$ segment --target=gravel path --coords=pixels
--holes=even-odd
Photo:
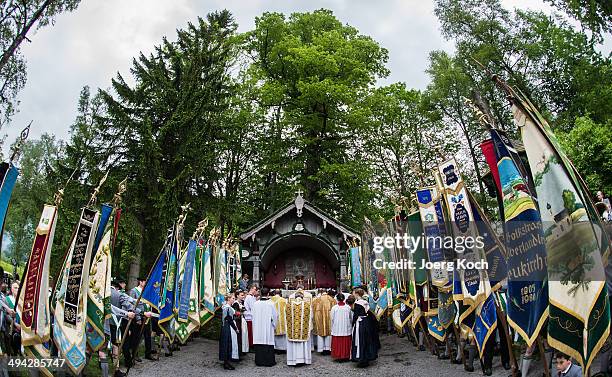
[[[466,376],[477,377],[482,376],[479,363],[475,361],[476,372],[472,373],[465,372],[462,365],[454,365],[446,360],[439,360],[428,352],[417,352],[410,342],[404,339],[393,336],[381,335],[382,348],[379,354],[379,359],[368,368],[364,369],[357,368],[355,364],[350,362],[342,363],[334,362],[330,356],[321,356],[313,351],[313,361],[312,365],[300,367],[290,367],[286,365],[286,355],[276,355],[277,365],[271,368],[259,367],[254,367],[254,354],[248,354],[242,362],[235,363],[236,371],[225,371],[218,359],[218,345],[216,341],[201,338],[197,338],[174,353],[174,357],[166,357],[162,355],[160,360],[155,362],[144,360],[136,365],[130,372],[130,377],[161,377],[174,376],[179,377],[202,376],[264,376],[268,377],[277,376],[383,376],[430,376],[451,377]],[[500,358],[496,357],[493,361],[493,377],[505,377],[510,375],[510,371],[505,371],[501,366]]]

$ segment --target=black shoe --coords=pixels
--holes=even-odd
[[[470,372],[474,372],[474,367],[472,366],[465,365],[464,368],[465,371]]]
[[[137,362],[142,362],[142,359],[140,357],[136,357],[134,360]]]
[[[145,359],[147,360],[154,361],[157,359],[155,359],[150,355],[145,355]]]
[[[421,351],[425,351],[426,349],[424,345],[419,345],[418,350]]]
[[[224,369],[227,370],[235,370],[235,367],[228,363],[225,363],[224,365]]]
[[[357,366],[357,367],[362,368],[368,367],[369,366],[369,362],[365,361],[366,362],[359,362]]]
[[[490,368],[486,368],[485,370],[484,368],[483,374],[486,376],[491,376],[492,374],[492,369]]]
[[[126,375],[126,374],[118,369],[114,372],[113,376],[116,377],[125,377]]]
[[[504,369],[506,370],[510,370],[511,368],[510,363],[508,362],[506,362],[502,364]]]
[[[173,352],[168,352],[170,353],[165,353],[165,356],[168,357],[172,357],[173,356]]]
[[[462,364],[462,360],[458,360],[454,358],[451,361],[452,364]]]
[[[441,354],[439,356],[438,354],[438,359],[441,360],[447,360],[451,358],[447,355]]]

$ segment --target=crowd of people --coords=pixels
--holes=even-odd
[[[225,296],[220,312],[222,324],[219,345],[219,358],[226,370],[236,369],[232,363],[240,363],[248,352],[254,353],[255,365],[265,367],[275,366],[278,355],[284,355],[288,366],[300,366],[312,364],[312,351],[331,358],[337,362],[354,362],[359,367],[366,367],[377,358],[380,347],[379,329],[387,321],[376,319],[370,308],[366,291],[361,286],[349,292],[337,292],[333,289],[318,289],[312,293],[300,287],[287,298],[283,297],[281,290],[272,290],[250,283],[246,290],[239,288]],[[125,279],[117,278],[112,280],[110,305],[112,314],[105,324],[105,334],[110,345],[97,352],[101,377],[109,377],[109,360],[114,363],[114,377],[123,377],[131,367],[142,360],[138,355],[139,346],[144,342],[144,359],[157,361],[160,350],[155,349],[153,340],[155,335],[161,336],[157,344],[162,347],[166,357],[170,357],[179,348],[177,343],[170,343],[157,324],[157,314],[139,299],[147,279],[138,278],[138,285],[127,291]],[[19,317],[15,310],[20,281],[15,280],[8,284],[5,278],[0,283],[0,347],[3,354],[16,356],[24,354],[20,339]],[[405,326],[397,334],[409,337],[420,352],[429,349],[441,359],[451,359],[452,363],[463,364],[466,371],[474,371],[473,362],[477,359],[475,346],[461,338],[457,345],[457,353],[451,352],[450,342],[438,342],[417,327],[415,332],[409,331],[409,326]],[[490,370],[494,349],[498,350],[504,369],[510,369],[508,348],[502,331],[498,328],[497,335],[491,337],[482,361],[483,372]],[[553,363],[552,352],[545,352],[544,358],[548,360],[550,366],[556,366],[557,376],[574,377],[583,375],[581,368],[572,362],[570,357],[560,352],[555,352]],[[520,374],[527,377],[535,348],[526,348],[518,364]],[[7,369],[5,364],[0,369],[0,377],[9,377]],[[51,355],[57,354],[55,347],[49,342]],[[393,326],[389,321],[387,330],[392,331]],[[120,365],[121,353],[125,362]]]
[[[443,360],[449,360],[455,364],[463,364],[466,372],[474,372],[474,361],[479,359],[475,344],[462,337],[457,341],[454,334],[449,335],[447,343],[441,342],[428,335],[427,331],[418,326],[410,332],[408,325],[400,329],[394,329],[390,315],[387,328],[385,319],[378,321],[370,309],[366,292],[362,287],[353,289],[351,293],[337,292],[332,289],[318,289],[314,295],[309,291],[299,288],[287,298],[282,297],[282,290],[272,290],[251,284],[247,290],[239,289],[225,296],[222,312],[222,326],[219,347],[219,358],[226,370],[236,369],[232,363],[240,363],[248,352],[253,352],[256,366],[268,367],[276,365],[278,355],[285,354],[286,364],[293,367],[312,364],[312,351],[324,356],[330,355],[337,362],[354,361],[358,367],[366,367],[377,358],[380,347],[379,328],[383,326],[389,333],[397,331],[398,336],[409,338],[419,351],[429,350]],[[493,357],[496,353],[500,355],[503,368],[510,371],[510,355],[505,336],[500,326],[487,343],[481,362],[483,373],[490,376]],[[571,361],[571,357],[561,352],[555,352],[545,344],[544,358],[551,369],[551,374],[562,377],[575,377],[583,375],[581,367]],[[518,375],[528,376],[536,349],[535,345],[524,350],[518,363]],[[456,351],[451,345],[454,341],[457,345]]]
[[[280,290],[272,290],[252,284],[247,291],[240,289],[226,295],[222,310],[222,325],[219,346],[219,357],[225,369],[231,370],[235,369],[231,362],[240,362],[246,353],[251,352],[255,354],[255,365],[267,367],[276,365],[276,355],[285,354],[287,366],[299,366],[311,364],[313,351],[339,362],[354,361],[360,367],[367,367],[371,361],[377,359],[380,346],[378,330],[378,322],[371,311],[363,289],[357,288],[351,294],[338,292],[332,289],[318,289],[315,295],[300,287],[287,298],[282,297]]]

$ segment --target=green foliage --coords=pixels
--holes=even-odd
[[[612,31],[611,19],[612,15],[612,2],[605,0],[546,0],[551,3],[551,4],[567,13],[581,22],[582,25],[593,32],[596,37],[603,33]]]
[[[353,226],[366,214],[371,194],[363,177],[368,168],[362,153],[354,147],[359,136],[360,98],[367,96],[377,79],[388,74],[385,64],[388,58],[388,52],[369,37],[359,34],[355,28],[343,24],[328,10],[319,10],[311,13],[294,13],[289,17],[276,13],[265,13],[256,19],[254,30],[246,34],[245,50],[254,59],[248,72],[259,84],[259,97],[270,114],[267,125],[270,131],[273,155],[263,159],[262,172],[272,191],[281,186],[305,188],[305,198]],[[276,203],[270,200],[265,207],[272,209]]]
[[[561,144],[565,151],[585,180],[590,189],[594,192],[600,190],[606,193],[612,193],[612,121],[608,120],[605,124],[596,123],[588,117],[581,117],[576,119],[575,125],[569,133],[560,135]]]
[[[387,76],[388,52],[374,40],[336,18],[330,10],[291,14],[265,13],[255,20],[255,29],[239,35],[233,17],[226,11],[212,13],[178,31],[175,42],[164,38],[151,54],[135,57],[129,79],[118,72],[109,90],[82,90],[69,140],[65,145],[48,135],[26,143],[21,159],[22,174],[16,186],[6,230],[13,243],[8,253],[25,259],[42,206],[73,174],[73,180],[65,189],[52,256],[52,274],[56,275],[82,207],[106,172],[110,173],[98,196],[98,203],[111,201],[120,181],[128,177],[128,188],[123,198],[123,212],[114,255],[113,275],[124,275],[145,260],[144,274],[158,252],[167,229],[177,217],[181,205],[189,202],[194,210],[187,218],[186,229],[190,230],[205,216],[225,234],[236,234],[291,200],[298,189],[303,189],[307,200],[358,230],[365,219],[389,218],[399,198],[413,198],[415,189],[432,184],[431,169],[454,154],[474,194],[489,216],[495,206],[483,187],[483,176],[488,169],[478,145],[489,133],[466,104],[465,98],[484,98],[494,124],[516,139],[518,135],[509,114],[507,100],[487,76],[493,72],[531,96],[554,126],[564,148],[592,189],[612,192],[612,135],[609,117],[612,102],[611,61],[596,51],[597,38],[590,38],[564,20],[537,12],[504,9],[499,0],[436,0],[436,10],[445,37],[456,42],[456,54],[432,51],[427,72],[431,80],[425,91],[412,90],[402,82],[376,88],[377,81]]]
[[[47,185],[51,178],[48,163],[56,160],[62,156],[63,143],[51,135],[44,133],[39,140],[29,140],[22,147],[21,157],[19,163],[20,174],[13,192],[13,197],[5,225],[5,230],[10,237],[10,245],[7,250],[6,258],[15,258],[20,266],[24,266],[31,250],[35,230],[44,204],[52,201],[54,188]]]

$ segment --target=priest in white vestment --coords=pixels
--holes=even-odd
[[[275,330],[278,320],[278,316],[274,304],[269,297],[269,289],[265,287],[261,289],[261,298],[253,304],[252,309],[253,344],[255,352],[255,364],[258,366],[272,366],[276,365],[274,348],[275,342]]]
[[[277,325],[275,329],[275,350],[277,353],[281,353],[286,350],[286,314],[287,300],[281,296],[281,291],[278,289],[273,291],[273,296],[269,299],[274,303],[278,316],[278,321]]]
[[[319,295],[312,302],[314,321],[314,332],[316,336],[317,351],[323,355],[329,355],[331,352],[331,342],[332,338],[331,329],[331,309],[336,304],[336,300],[328,294],[328,292],[324,289],[319,289]]]
[[[312,305],[310,300],[304,300],[303,292],[298,291],[293,298],[289,300],[286,310],[287,342],[287,365],[292,366],[303,364],[312,364],[312,358],[311,351],[312,345],[312,337],[311,337],[313,313],[312,312]]]

